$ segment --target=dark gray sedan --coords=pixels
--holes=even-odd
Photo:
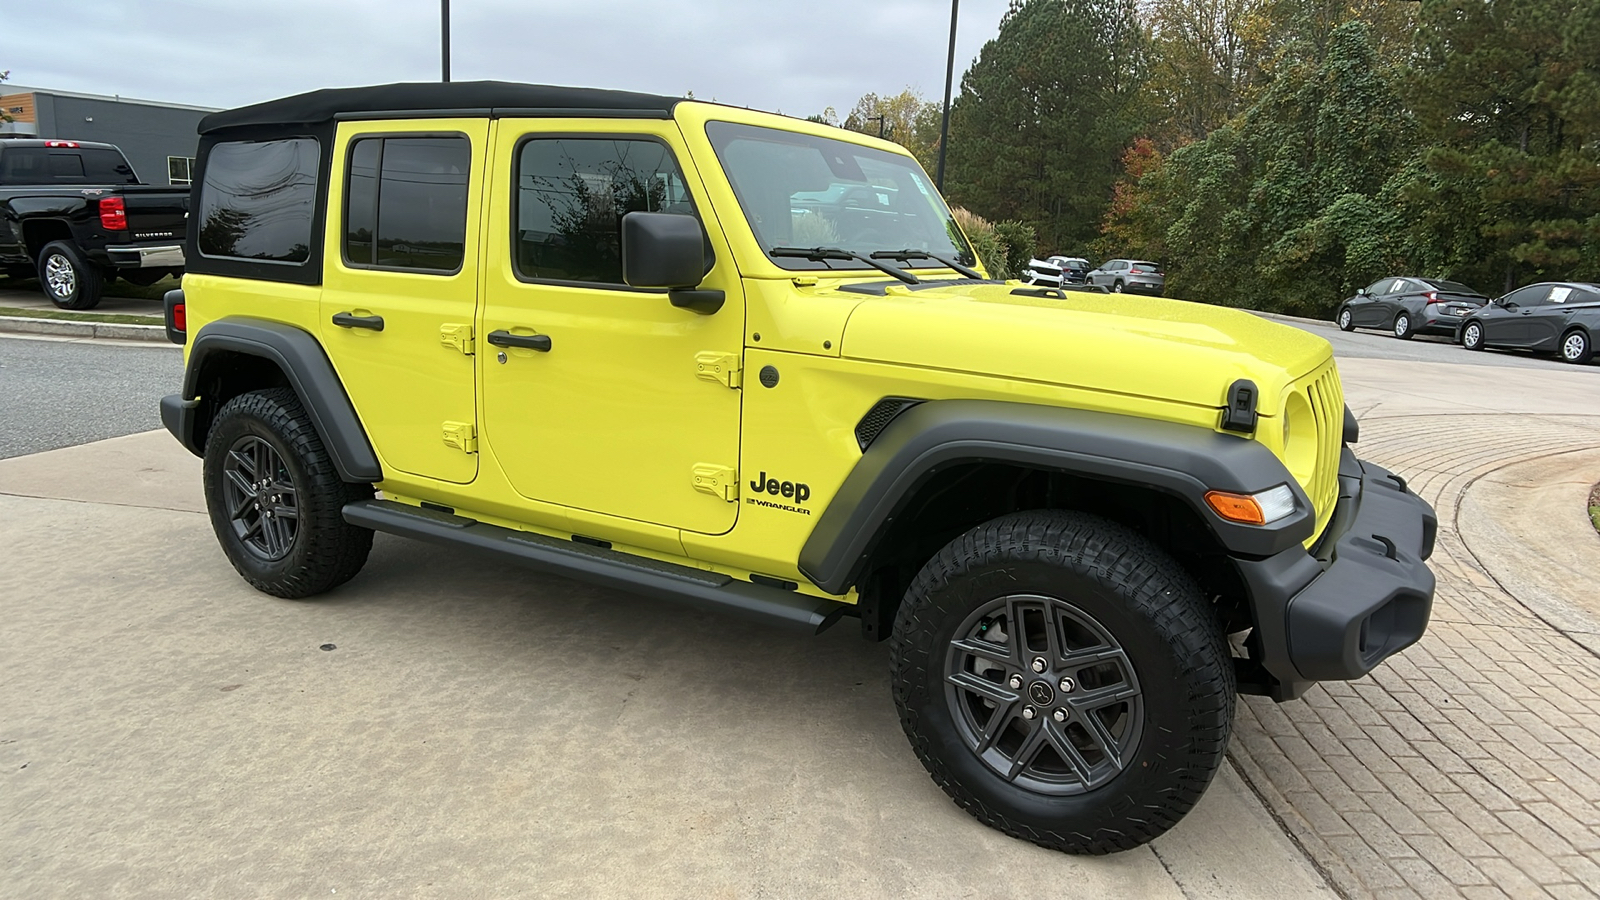
[[[1459,342],[1469,350],[1495,349],[1521,349],[1557,354],[1568,363],[1585,364],[1593,358],[1595,337],[1600,334],[1600,285],[1589,283],[1547,283],[1529,285],[1511,292],[1467,316],[1460,327]]]
[[[1445,280],[1414,277],[1390,277],[1358,290],[1356,295],[1344,301],[1336,314],[1336,321],[1342,330],[1349,331],[1359,327],[1382,329],[1401,339],[1408,339],[1417,333],[1456,336],[1463,317],[1489,301],[1486,296],[1463,284]]]
[[[1161,265],[1155,262],[1127,259],[1111,259],[1087,274],[1085,283],[1104,287],[1113,293],[1130,292],[1144,293],[1160,296],[1164,289],[1164,277]]]

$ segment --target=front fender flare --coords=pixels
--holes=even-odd
[[[985,400],[948,400],[924,402],[898,415],[873,442],[827,506],[800,552],[798,569],[826,592],[843,595],[861,576],[863,567],[879,536],[932,475],[951,466],[976,462],[999,462],[1146,487],[1174,495],[1194,509],[1228,552],[1260,559],[1307,540],[1315,530],[1315,510],[1299,484],[1271,451],[1256,441],[1195,426],[1082,410]],[[1297,512],[1269,526],[1248,526],[1222,520],[1202,499],[1208,490],[1253,493],[1287,483],[1296,495]]]
[[[267,359],[279,368],[305,408],[344,481],[356,483],[374,483],[383,480],[382,468],[357,414],[333,366],[317,339],[305,330],[282,323],[249,317],[228,317],[206,324],[194,338],[186,368],[182,396],[186,402],[200,399],[201,379],[209,362],[230,353]],[[178,438],[194,453],[203,454],[205,435],[198,422]]]

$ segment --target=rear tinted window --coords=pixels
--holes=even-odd
[[[1133,268],[1137,268],[1149,273],[1160,274],[1162,270],[1159,263],[1146,261],[1134,261],[1130,264]]]
[[[108,149],[84,148],[11,147],[0,151],[0,183],[18,185],[63,183],[72,184],[137,184],[138,179],[119,151]]]
[[[345,259],[352,265],[448,272],[459,271],[464,257],[468,180],[471,163],[471,146],[465,137],[358,139],[352,147],[346,204]]]
[[[316,199],[319,147],[316,140],[308,137],[262,142],[228,142],[215,144],[206,159],[198,206],[198,246],[202,255],[297,264],[309,259]]]
[[[1478,291],[1466,285],[1457,282],[1440,280],[1433,280],[1429,282],[1438,290],[1453,293],[1475,296],[1482,296]]]

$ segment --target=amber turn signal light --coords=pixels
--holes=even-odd
[[[1206,503],[1220,516],[1229,521],[1253,525],[1264,525],[1266,520],[1260,505],[1253,496],[1217,491],[1210,491],[1205,496]]]

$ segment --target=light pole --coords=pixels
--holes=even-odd
[[[947,61],[947,71],[938,158],[936,172],[936,186],[942,193],[948,140],[955,47],[959,0],[952,0],[952,9],[949,46]]]
[[[441,0],[441,52],[442,82],[450,83],[450,21],[449,0]]]

